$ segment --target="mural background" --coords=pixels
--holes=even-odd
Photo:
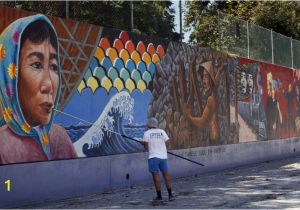
[[[75,147],[79,157],[88,157],[139,152],[144,151],[140,143],[123,138],[118,134],[123,134],[141,140],[145,129],[147,118],[153,116],[158,119],[160,128],[165,129],[171,139],[171,149],[177,149],[232,144],[250,141],[260,141],[274,139],[283,139],[299,135],[300,129],[300,109],[299,74],[295,70],[243,58],[237,57],[210,49],[197,46],[191,46],[162,39],[136,35],[128,32],[86,24],[79,22],[50,17],[58,32],[61,56],[61,63],[63,67],[62,90],[59,109],[63,112],[69,114],[57,113],[54,122],[63,126],[67,131]],[[1,31],[14,19],[32,14],[27,12],[17,11],[18,15],[12,16],[7,15],[10,9],[0,7],[0,15],[3,20],[0,26]],[[206,90],[204,76],[205,72],[209,73],[210,80],[214,85],[210,92]],[[189,108],[191,116],[199,120],[203,118],[203,123],[193,123],[188,114]],[[205,110],[209,110],[208,118],[204,119]],[[271,119],[270,113],[275,113],[276,119]],[[214,106],[209,105],[209,101],[214,101]],[[89,36],[83,36],[85,31]]]

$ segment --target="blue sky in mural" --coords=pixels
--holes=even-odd
[[[113,88],[109,93],[109,94],[102,88],[97,89],[93,95],[92,91],[88,88],[84,89],[81,95],[76,91],[69,102],[66,106],[62,111],[92,123],[96,121],[109,101],[110,98],[117,93],[117,90]],[[133,120],[132,124],[145,124],[147,120],[147,115],[148,105],[152,99],[151,92],[147,89],[143,94],[139,90],[135,90],[130,94],[134,100],[134,105]],[[76,125],[80,123],[80,121],[74,118],[67,116],[63,114],[58,114],[54,119],[54,123],[60,124],[66,127],[72,125]],[[81,122],[82,125],[87,123]],[[124,124],[129,123],[125,121]]]

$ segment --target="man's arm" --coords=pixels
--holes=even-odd
[[[210,97],[209,97],[206,105],[202,114],[202,116],[198,117],[194,117],[192,116],[190,111],[189,110],[186,112],[189,119],[194,125],[200,128],[203,128],[208,122],[212,111],[212,107],[214,102],[212,98]]]
[[[169,149],[170,145],[170,139],[166,140],[165,142],[167,150]]]
[[[149,143],[144,141],[143,144],[144,147],[146,151],[148,151]]]

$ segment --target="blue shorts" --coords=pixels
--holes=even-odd
[[[154,173],[158,173],[159,171],[164,172],[168,171],[167,159],[153,158],[149,159],[148,158],[148,162],[149,172]]]

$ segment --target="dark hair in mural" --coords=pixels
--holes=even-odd
[[[34,43],[40,44],[46,40],[49,40],[51,45],[53,46],[56,51],[58,48],[57,43],[57,39],[56,35],[54,31],[51,27],[46,21],[42,20],[37,20],[28,25],[24,31],[23,30],[22,36],[20,50],[27,39]]]

